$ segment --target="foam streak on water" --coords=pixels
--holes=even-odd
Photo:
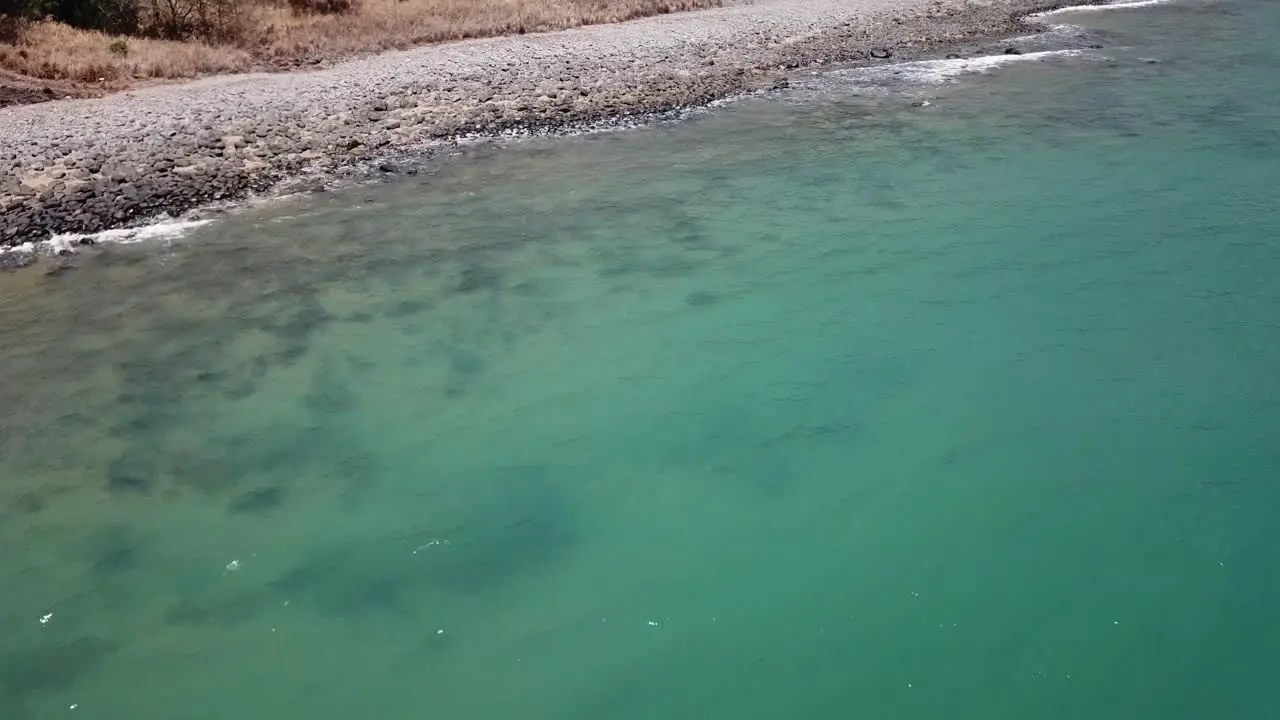
[[[1085,51],[1074,49],[1059,49],[1017,54],[1002,54],[977,57],[928,60],[836,71],[830,74],[835,78],[865,83],[876,83],[939,84],[951,82],[967,74],[987,73],[1002,67],[1018,63],[1039,62],[1055,58],[1074,58],[1086,55]]]
[[[1126,2],[1115,2],[1102,4],[1073,6],[1046,11],[1030,15],[1031,20],[1071,13],[1119,10],[1130,10],[1146,8],[1169,4],[1178,0],[1133,0]]]
[[[176,239],[188,234],[197,228],[202,227],[213,221],[207,219],[199,220],[165,220],[138,227],[112,229],[95,233],[69,233],[53,235],[49,243],[56,247],[60,246],[81,244],[86,240],[92,243],[117,243],[124,244],[147,241]]]
[[[103,244],[129,244],[148,241],[176,240],[214,221],[208,219],[199,220],[164,220],[141,226],[126,228],[118,228],[92,233],[69,233],[55,234],[46,241],[40,242],[30,242],[14,246],[0,246],[0,256],[7,253],[22,254],[38,254],[49,255],[73,253],[81,246]]]

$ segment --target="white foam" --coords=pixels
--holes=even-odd
[[[1044,24],[1041,30],[1035,34],[1011,38],[1005,42],[1016,45],[1020,43],[1043,42],[1047,39],[1081,39],[1087,37],[1089,33],[1088,29],[1079,25],[1064,23]]]
[[[120,228],[85,234],[76,233],[56,234],[46,244],[55,250],[76,245],[87,239],[95,243],[112,243],[127,244],[152,240],[176,239],[196,228],[214,222],[208,218],[200,220],[179,220],[165,221],[149,225],[132,228]]]
[[[37,251],[38,249],[34,243],[27,242],[19,245],[10,246],[0,245],[0,255],[11,253],[29,254]]]
[[[0,255],[11,253],[24,255],[41,254],[51,255],[66,252],[74,253],[78,245],[109,243],[129,244],[143,241],[176,239],[197,228],[214,221],[207,219],[200,220],[174,220],[164,221],[141,227],[112,229],[95,233],[74,233],[56,234],[46,241],[28,242],[14,246],[0,246]]]
[[[859,68],[833,72],[833,76],[861,81],[895,81],[919,84],[941,84],[953,81],[958,76],[976,73],[985,73],[1003,66],[1019,62],[1038,61],[1056,57],[1071,57],[1083,55],[1085,51],[1074,49],[1063,49],[1019,54],[1005,54],[966,58],[958,58],[918,61],[889,65]]]
[[[1066,7],[1032,14],[1027,17],[1035,19],[1069,13],[1096,11],[1133,9],[1168,4],[1176,0],[1132,0],[1128,2],[1124,2],[1095,5],[1085,5]]]

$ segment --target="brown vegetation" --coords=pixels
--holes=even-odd
[[[240,72],[255,68],[285,68],[362,53],[461,39],[546,31],[590,24],[617,22],[650,15],[718,6],[723,0],[143,0],[136,34],[116,36],[45,20],[18,24],[0,43],[0,69],[46,80],[97,84],[104,89],[116,89],[139,79],[191,77],[208,73]]]
[[[117,89],[136,79],[191,77],[203,73],[245,71],[255,64],[252,55],[244,49],[233,46],[214,46],[198,41],[177,41],[143,38],[118,38],[98,31],[78,29],[53,21],[40,21],[26,26],[13,44],[0,44],[0,66],[19,74],[44,80],[69,80],[100,85],[105,89]]]

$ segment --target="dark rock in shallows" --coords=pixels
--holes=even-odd
[[[716,294],[706,291],[695,291],[686,296],[685,301],[686,305],[693,307],[701,307],[711,305],[715,303],[717,299]]]
[[[56,277],[62,275],[71,270],[75,269],[77,266],[68,260],[64,259],[49,269],[44,272],[45,276],[52,277]]]
[[[881,48],[879,49],[873,49],[869,52],[872,58],[881,59],[887,59],[893,56],[892,50],[885,48]]]
[[[113,462],[108,470],[108,488],[112,493],[146,495],[150,494],[153,487],[153,481],[146,469],[129,462],[127,458],[122,458]]]
[[[27,252],[12,251],[6,253],[0,254],[0,270],[18,269],[28,267],[36,262],[38,257],[35,253]]]
[[[284,502],[284,490],[278,487],[268,487],[248,491],[231,502],[228,507],[230,513],[265,513],[275,510]]]
[[[1007,47],[1004,51],[1004,55],[1018,55],[1022,54],[1021,51],[1016,48],[1012,47]]]

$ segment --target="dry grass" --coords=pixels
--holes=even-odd
[[[19,74],[44,80],[62,80],[98,84],[108,89],[123,87],[135,80],[192,77],[204,73],[246,71],[254,65],[254,58],[247,50],[232,46],[211,46],[201,42],[181,42],[140,38],[118,38],[94,31],[79,30],[57,22],[38,22],[25,27],[13,44],[0,43],[0,66]]]
[[[199,41],[171,41],[132,37],[123,39],[51,22],[36,22],[23,27],[11,42],[0,42],[0,67],[27,76],[50,80],[71,80],[116,89],[138,79],[191,77],[213,73],[242,72],[255,67],[287,67],[308,61],[333,59],[357,54],[462,39],[547,31],[591,24],[618,22],[645,16],[719,6],[723,0],[362,0],[352,12],[328,15],[293,12],[286,0],[243,0],[252,19],[243,35],[216,46]]]
[[[619,22],[645,16],[717,6],[721,0],[363,0],[357,11],[343,15],[295,15],[282,8],[264,8],[262,25],[269,28],[269,42],[263,50],[276,59],[331,57],[461,39],[548,31],[591,24]]]

